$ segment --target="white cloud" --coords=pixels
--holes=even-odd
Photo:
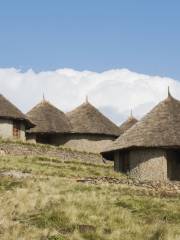
[[[88,95],[90,102],[99,108],[112,119],[118,123],[126,118],[132,108],[135,116],[140,117],[152,108],[155,104],[164,99],[167,95],[167,88],[169,85],[173,95],[180,98],[180,83],[176,80],[169,78],[157,76],[150,76],[130,71],[126,69],[121,69],[111,70],[100,73],[88,71],[78,71],[71,69],[60,69],[53,71],[49,71],[36,73],[32,69],[25,72],[14,68],[5,69],[1,68],[0,71],[0,92],[3,94],[18,106],[22,111],[26,112],[41,100],[44,91],[46,99],[64,111],[68,111],[79,105],[85,100],[85,96]]]

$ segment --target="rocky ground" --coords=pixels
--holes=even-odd
[[[173,181],[161,182],[157,181],[151,182],[141,181],[133,179],[127,178],[118,178],[105,176],[103,177],[89,177],[78,179],[77,178],[77,182],[85,183],[90,184],[100,184],[104,183],[113,184],[126,184],[126,185],[138,187],[146,190],[150,193],[158,193],[162,195],[163,196],[174,196],[180,194],[180,181]]]
[[[69,161],[44,157],[0,156],[0,200],[1,204],[0,213],[0,239],[3,240],[68,240],[158,240],[180,240],[180,182],[169,182],[165,183],[157,182],[142,182],[131,179],[124,175],[113,171],[113,166],[106,164],[94,164],[85,162]]]

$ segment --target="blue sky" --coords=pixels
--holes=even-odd
[[[135,116],[139,118],[151,109],[157,103],[167,97],[167,89],[170,85],[171,93],[180,100],[180,0],[174,0],[44,0],[0,0],[0,88],[2,93],[22,110],[26,112],[41,100],[43,92],[48,100],[63,111],[69,111],[76,107],[84,101],[87,94],[91,103],[97,107],[106,115],[118,124],[129,116],[131,108]]]
[[[167,76],[180,79],[180,1],[176,0],[153,0],[149,1],[145,0],[12,0],[0,0],[0,68],[14,67],[23,69],[24,71],[30,68],[34,69],[35,71],[52,70],[59,68],[72,68],[78,70],[88,70],[100,72],[110,69],[123,68],[127,68],[133,71],[153,75]]]

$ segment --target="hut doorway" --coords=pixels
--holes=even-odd
[[[167,153],[167,171],[168,179],[170,180],[179,181],[180,179],[180,150],[168,150]]]
[[[36,135],[36,141],[39,143],[47,144],[51,144],[51,140],[49,135],[43,134],[38,134],[40,135]]]
[[[126,152],[125,151],[122,155],[122,172],[124,173],[128,173],[130,169],[129,162],[129,154]]]
[[[115,153],[114,166],[115,171],[123,172],[124,173],[128,173],[130,169],[129,159],[129,155],[128,152],[120,152],[118,151]]]

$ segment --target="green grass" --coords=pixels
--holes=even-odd
[[[112,170],[112,166],[107,164],[93,164],[80,162],[76,161],[74,162],[66,161],[68,162],[61,161],[57,159],[53,159],[38,157],[16,157],[15,159],[11,157],[1,157],[0,160],[0,169],[9,170],[20,170],[24,172],[31,173],[38,175],[56,176],[63,177],[79,177],[96,176],[100,176],[103,174],[107,176],[119,176],[119,174],[118,174],[113,171]]]
[[[172,197],[163,197],[159,194],[152,195],[145,189],[138,187],[126,185],[103,183],[95,185],[78,182],[75,179],[86,177],[109,176],[119,178],[126,178],[125,176],[115,173],[110,165],[96,165],[79,162],[65,162],[55,159],[42,158],[14,157],[0,157],[0,171],[16,170],[31,173],[30,177],[18,180],[10,177],[0,177],[0,200],[1,204],[0,213],[1,218],[0,239],[5,240],[25,239],[60,240],[77,240],[81,239],[94,240],[176,240],[180,239],[180,197],[178,194]]]
[[[11,190],[17,187],[21,187],[25,186],[25,184],[22,180],[18,180],[12,179],[8,177],[0,177],[0,192],[4,191]]]

